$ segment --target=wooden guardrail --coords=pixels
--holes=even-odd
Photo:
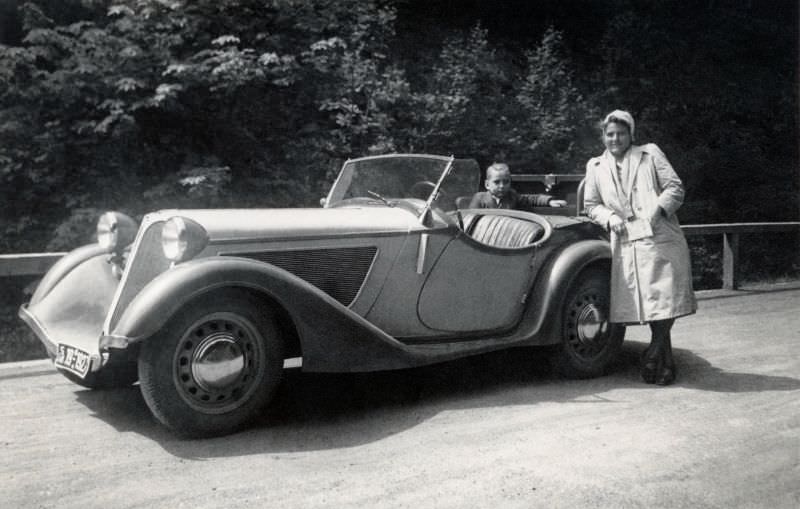
[[[61,252],[53,253],[38,253],[10,254],[0,255],[0,277],[21,276],[31,276],[42,275],[60,258],[67,253]]]
[[[682,225],[685,236],[714,235],[723,235],[723,289],[737,289],[739,280],[738,264],[740,241],[740,234],[796,231],[800,232],[800,221],[793,222],[765,222]],[[0,277],[27,276],[43,275],[65,252],[57,253],[36,253],[0,255]]]
[[[688,225],[681,226],[686,236],[709,235],[723,235],[723,289],[738,289],[739,277],[738,264],[740,234],[751,233],[781,232],[790,231],[800,231],[800,222],[755,222],[751,223],[735,223]]]

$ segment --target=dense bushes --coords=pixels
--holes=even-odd
[[[779,2],[758,10],[731,2],[713,2],[688,8],[675,0],[644,2],[511,2],[485,9],[487,1],[432,3],[410,0],[231,0],[225,1],[97,0],[40,0],[6,8],[0,50],[0,253],[67,248],[88,239],[97,209],[118,208],[134,215],[165,206],[283,206],[316,204],[343,158],[392,151],[432,152],[478,158],[483,166],[495,159],[507,160],[516,169],[534,172],[583,172],[583,162],[601,149],[594,126],[601,113],[615,107],[629,108],[639,121],[638,140],[659,142],[685,180],[690,194],[680,217],[685,222],[795,219],[798,212],[795,35],[794,3]]]

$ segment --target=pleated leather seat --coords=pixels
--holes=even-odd
[[[464,217],[464,223],[467,231],[471,237],[482,243],[498,247],[507,248],[524,247],[538,240],[544,233],[544,228],[536,223],[510,217],[498,215],[480,215],[476,217]]]

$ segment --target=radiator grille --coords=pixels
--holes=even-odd
[[[377,247],[365,247],[257,252],[228,254],[253,259],[277,266],[319,288],[345,306],[349,306],[357,295],[375,258]]]
[[[134,252],[130,253],[125,284],[122,290],[112,316],[110,324],[112,330],[126,308],[145,286],[157,276],[168,269],[170,262],[164,257],[161,245],[161,235],[164,222],[158,222],[151,225],[144,233]]]

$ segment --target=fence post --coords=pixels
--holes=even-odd
[[[739,233],[723,233],[723,289],[735,290],[738,286],[738,276],[737,272],[739,248]]]

